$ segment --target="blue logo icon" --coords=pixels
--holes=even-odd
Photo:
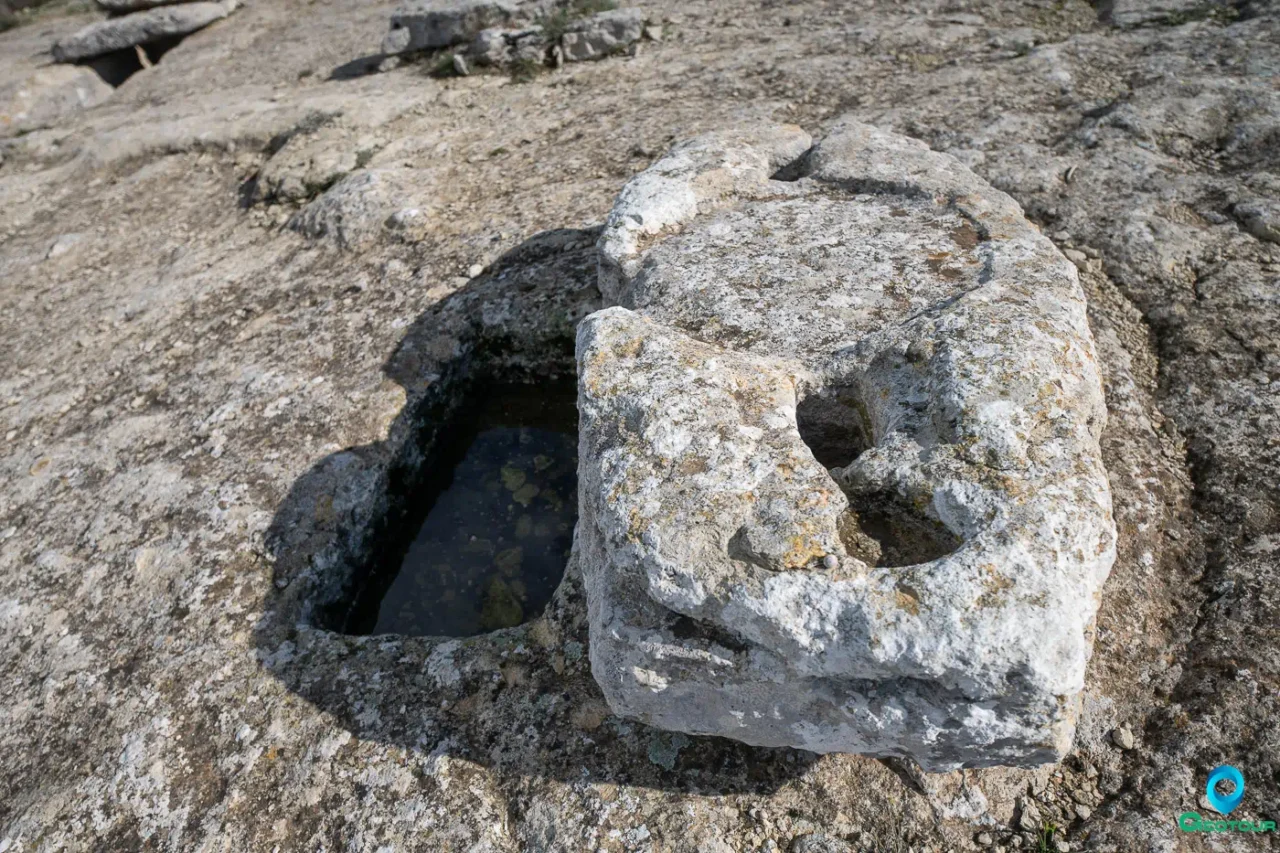
[[[1210,805],[1221,814],[1227,815],[1240,805],[1243,798],[1245,787],[1244,777],[1240,770],[1230,765],[1220,765],[1209,774],[1206,789],[1206,795]],[[1216,787],[1218,783],[1224,781],[1234,783],[1234,790],[1228,794],[1220,794]]]

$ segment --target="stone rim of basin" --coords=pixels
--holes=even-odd
[[[600,286],[609,307],[579,327],[580,507],[578,550],[588,595],[593,671],[615,713],[674,730],[731,737],[751,744],[911,757],[930,770],[1057,761],[1070,747],[1101,588],[1115,557],[1115,526],[1098,440],[1107,414],[1077,271],[1006,197],[952,158],[905,137],[845,120],[816,145],[798,128],[782,126],[705,135],[681,144],[623,188],[600,237]],[[959,546],[921,564],[877,566],[853,547],[861,534],[849,501],[885,501],[906,516],[945,528]],[[820,426],[860,437],[830,472],[805,444],[799,409],[817,403]],[[773,235],[744,253],[742,233],[751,227]],[[874,261],[886,257],[904,278],[890,286]],[[795,269],[813,267],[805,286]]]

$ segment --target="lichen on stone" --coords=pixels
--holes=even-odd
[[[710,135],[682,144],[624,188],[601,236],[601,291],[617,305],[586,318],[578,333],[581,427],[579,551],[590,608],[593,671],[614,711],[667,729],[728,736],[756,745],[908,756],[930,769],[1053,762],[1069,748],[1090,645],[1089,625],[1115,552],[1109,487],[1097,442],[1106,414],[1076,268],[1025,220],[1016,204],[953,160],[914,141],[846,121],[816,145],[795,127]],[[679,637],[668,626],[674,613],[699,628]],[[819,462],[803,434],[815,435],[833,468]]]

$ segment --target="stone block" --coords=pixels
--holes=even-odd
[[[644,28],[644,13],[637,9],[622,9],[602,12],[588,17],[574,24],[562,35],[561,45],[565,61],[582,61],[602,58],[627,47],[641,39]]]
[[[59,62],[73,62],[140,45],[144,45],[172,37],[187,35],[229,15],[237,8],[237,0],[224,0],[224,2],[198,2],[148,9],[90,24],[70,36],[55,43],[52,49],[53,58]]]
[[[928,770],[1046,763],[1062,758],[1071,743],[1100,593],[1116,553],[1110,494],[1098,442],[1107,414],[1077,269],[1024,218],[1017,204],[956,161],[913,140],[845,121],[816,146],[796,127],[714,134],[683,143],[623,188],[601,236],[601,291],[614,306],[587,318],[579,329],[580,517],[577,547],[588,597],[593,672],[614,712],[666,729],[734,738],[751,744],[912,758]]]

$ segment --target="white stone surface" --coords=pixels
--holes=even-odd
[[[588,17],[572,26],[562,37],[561,45],[566,61],[583,61],[599,59],[639,41],[643,33],[645,16],[641,10],[632,8],[606,11]]]
[[[90,68],[52,65],[32,70],[30,74],[0,84],[0,138],[54,125],[59,121],[109,99],[114,89]]]
[[[581,418],[579,550],[590,608],[592,669],[615,712],[673,730],[728,736],[753,744],[912,757],[928,769],[1050,762],[1063,756],[1071,742],[1101,587],[1116,553],[1109,487],[1097,444],[1106,413],[1077,271],[1022,215],[1017,205],[954,160],[911,140],[847,121],[816,146],[795,127],[710,135],[680,145],[623,189],[601,237],[601,290],[616,305],[585,320],[578,337]]]
[[[470,41],[483,30],[498,27],[509,28],[531,23],[541,14],[550,8],[552,3],[539,0],[410,0],[396,9],[391,18],[391,30],[384,40],[383,50],[386,54],[444,47]]]
[[[140,45],[145,45],[162,39],[190,34],[230,15],[237,7],[237,0],[223,0],[223,2],[196,2],[173,6],[163,6],[93,23],[54,44],[52,53],[55,60],[61,62],[73,62]]]

